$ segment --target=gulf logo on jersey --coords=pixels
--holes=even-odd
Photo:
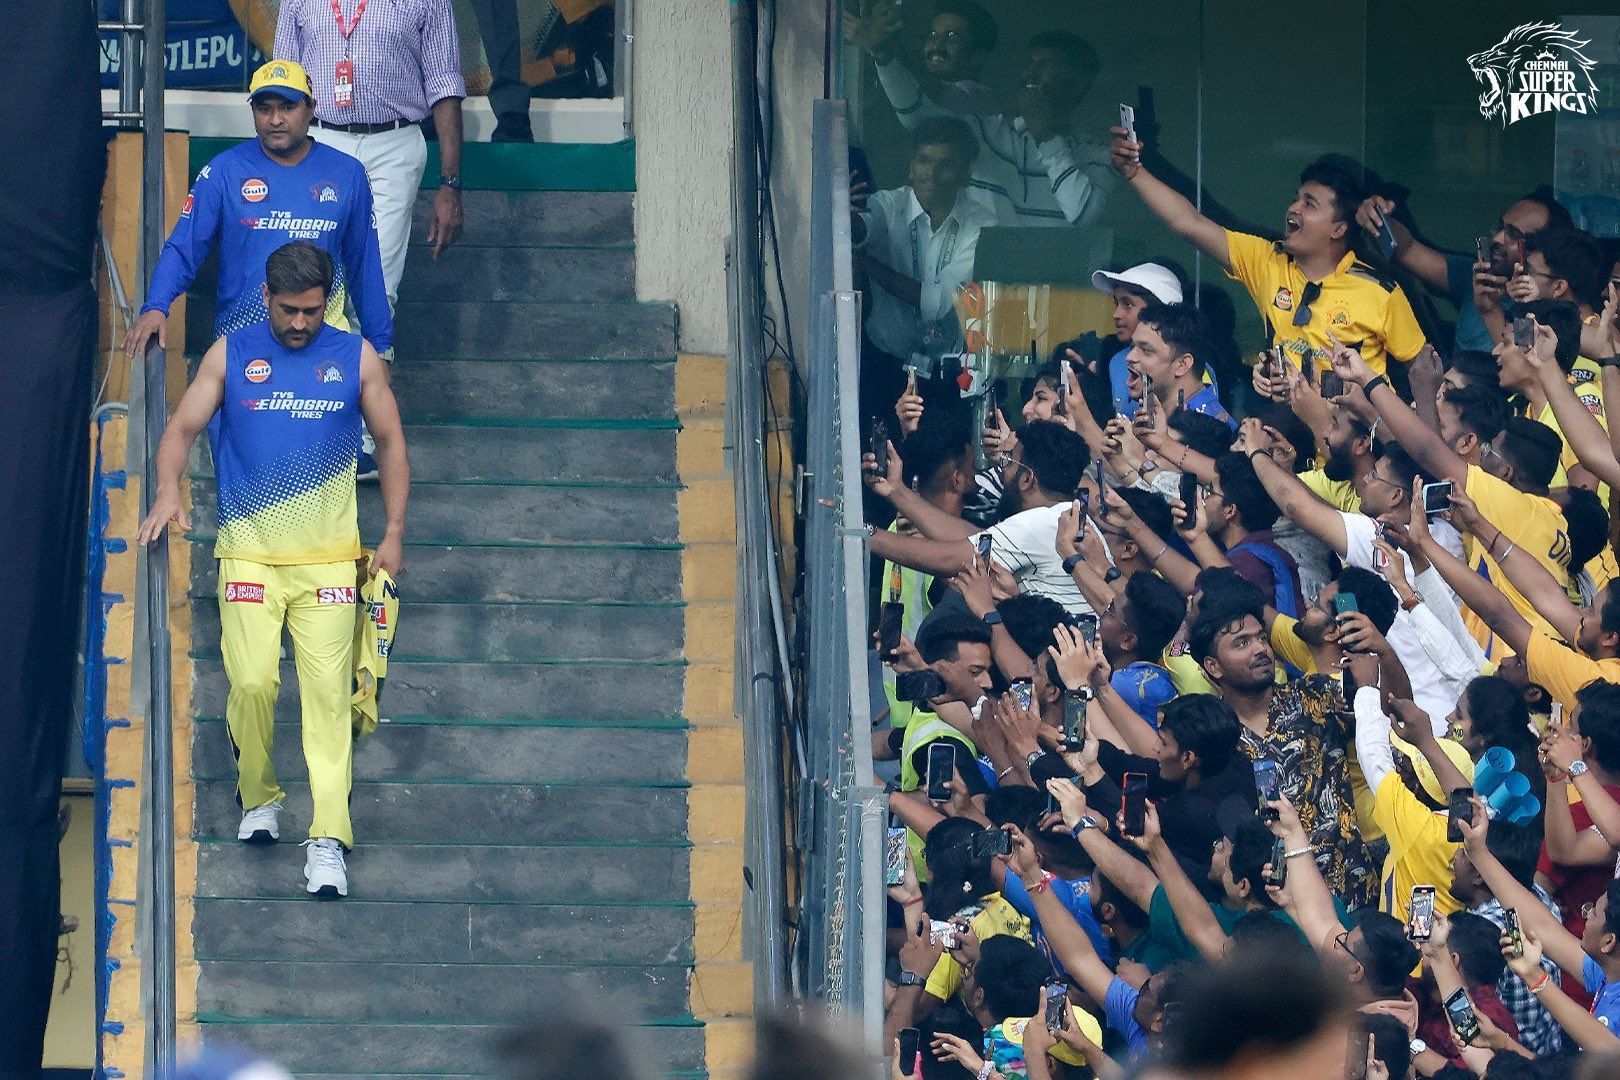
[[[227,582],[225,589],[225,598],[227,602],[237,602],[264,603],[264,585],[257,583]]]
[[[321,605],[338,604],[352,605],[356,603],[357,595],[357,589],[354,585],[345,587],[327,587],[317,588],[317,603]]]
[[[244,375],[249,382],[257,384],[266,382],[271,377],[271,366],[267,358],[258,358],[249,362],[244,370]]]
[[[248,202],[257,203],[263,200],[268,195],[268,187],[264,180],[256,178],[251,178],[244,181],[240,189],[241,196]]]

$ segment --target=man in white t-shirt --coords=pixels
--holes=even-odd
[[[1021,592],[1050,597],[1074,615],[1094,613],[1070,575],[1064,571],[1056,546],[1057,522],[1072,501],[1090,459],[1085,440],[1060,423],[1038,420],[1023,427],[1015,448],[1002,463],[1003,491],[999,524],[981,532],[961,519],[942,520],[925,513],[909,519],[924,535],[920,537],[877,531],[871,537],[873,555],[939,576],[952,576],[972,565],[980,535],[989,537],[991,562],[1011,573]]]
[[[1376,459],[1372,469],[1355,477],[1355,487],[1365,513],[1344,513],[1326,503],[1289,471],[1264,454],[1253,454],[1257,476],[1285,515],[1306,531],[1320,538],[1348,565],[1381,573],[1382,557],[1373,544],[1380,534],[1380,516],[1405,521],[1410,517],[1412,483],[1420,473],[1415,462],[1398,444],[1390,443]],[[1456,597],[1434,574],[1419,575],[1408,562],[1405,567],[1408,589],[1397,592],[1410,597],[1427,597],[1430,603],[1403,602],[1386,637],[1408,673],[1415,703],[1429,715],[1437,733],[1442,732],[1465,684],[1478,675],[1483,658],[1462,625]],[[1437,519],[1430,522],[1430,530],[1443,547],[1461,556],[1462,538],[1447,522]],[[1249,419],[1242,428],[1247,439],[1260,422]]]

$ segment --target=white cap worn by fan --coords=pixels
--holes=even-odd
[[[1094,288],[1105,293],[1112,293],[1116,285],[1125,284],[1144,291],[1161,303],[1181,303],[1183,299],[1182,288],[1176,276],[1164,266],[1152,262],[1137,265],[1120,272],[1095,271],[1091,280]]]

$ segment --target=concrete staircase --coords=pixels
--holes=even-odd
[[[280,846],[254,849],[235,842],[234,764],[222,717],[227,685],[219,661],[211,535],[193,536],[195,835],[199,843],[193,935],[198,971],[196,1014],[204,1038],[257,1046],[296,1073],[313,1076],[480,1076],[494,1071],[488,1051],[498,1029],[557,1001],[600,1004],[609,1015],[639,1024],[647,1063],[671,1076],[699,1076],[705,1068],[705,1031],[690,1007],[696,913],[690,866],[682,565],[675,416],[675,310],[634,301],[631,193],[619,192],[467,192],[465,239],[439,262],[413,249],[399,299],[395,377],[414,471],[399,633],[381,710],[390,722],[356,748],[350,898],[318,903],[301,892],[302,840],[309,813],[291,654],[284,665],[275,759],[289,796]],[[212,532],[214,495],[204,454],[193,479],[197,529]],[[374,540],[382,515],[373,486],[361,488],[362,534]]]

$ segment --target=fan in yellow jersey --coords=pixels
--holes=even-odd
[[[304,869],[309,894],[331,898],[348,895],[345,851],[354,844],[349,812],[352,743],[350,709],[361,550],[355,499],[355,480],[362,416],[374,438],[387,526],[367,575],[400,573],[409,474],[401,422],[382,362],[368,341],[324,323],[324,310],[334,282],[331,256],[315,245],[299,240],[273,251],[264,267],[268,320],[225,335],[209,349],[162,437],[157,459],[158,483],[150,513],[140,526],[138,542],[153,543],[173,521],[189,530],[178,482],[193,442],[206,427],[210,433],[218,490],[217,557],[223,662],[230,687],[226,713],[239,767],[238,798],[244,813],[237,837],[246,842],[277,841],[282,798],[270,759],[279,675],[279,645],[284,622],[293,638],[302,709],[302,733],[313,807]]]
[[[1111,151],[1113,164],[1150,210],[1171,230],[1209,255],[1248,291],[1267,327],[1267,340],[1281,346],[1301,371],[1328,371],[1331,346],[1335,341],[1356,349],[1375,374],[1384,374],[1389,358],[1405,363],[1413,359],[1426,343],[1409,300],[1399,286],[1356,258],[1351,248],[1361,193],[1358,181],[1345,169],[1326,161],[1315,162],[1302,171],[1296,197],[1286,210],[1282,240],[1276,242],[1226,229],[1201,213],[1191,201],[1154,176],[1140,163],[1141,143],[1128,140],[1124,128],[1115,128]]]

